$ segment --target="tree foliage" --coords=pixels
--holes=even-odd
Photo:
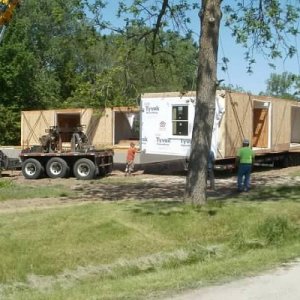
[[[267,85],[266,94],[270,96],[281,97],[279,98],[290,99],[299,100],[300,82],[300,76],[294,74],[289,72],[283,72],[282,74],[278,74],[274,73],[270,74],[270,78],[267,81]]]
[[[0,140],[0,145],[6,144],[13,145],[17,145],[19,144],[20,136],[20,117],[19,110],[15,107],[5,107],[4,105],[0,104],[0,133],[1,131]]]
[[[190,37],[182,37],[175,33],[171,32],[163,32],[164,51],[160,52],[153,56],[148,50],[152,45],[150,40],[146,39],[141,43],[128,39],[119,33],[116,33],[100,38],[95,50],[99,54],[99,50],[105,51],[106,64],[99,66],[98,70],[90,74],[88,80],[77,87],[69,101],[78,106],[87,105],[91,107],[100,106],[115,106],[137,104],[137,100],[140,94],[145,92],[181,90],[189,90],[193,87],[196,69],[197,46]],[[137,31],[143,32],[141,28],[131,28],[130,30],[138,35]]]
[[[41,1],[29,0],[23,2],[19,9],[18,13],[11,24],[0,49],[0,79],[2,83],[1,98],[3,102],[8,104],[13,101],[15,105],[21,109],[39,109],[52,107],[60,105],[66,97],[70,95],[71,91],[76,85],[81,65],[80,50],[84,49],[84,45],[86,41],[87,26],[82,21],[82,8],[78,5],[78,1],[71,0],[65,1]]]
[[[104,7],[101,1],[66,0],[66,1],[27,0],[23,1],[8,29],[3,42],[0,47],[0,97],[2,105],[8,110],[19,111],[19,117],[15,118],[15,127],[11,128],[14,142],[18,141],[20,116],[20,110],[47,109],[63,107],[98,107],[137,104],[138,95],[147,91],[163,91],[191,89],[193,87],[196,68],[197,46],[190,36],[182,36],[173,32],[160,31],[161,38],[156,44],[163,43],[162,51],[153,56],[149,50],[152,46],[150,37],[138,41],[137,36],[146,29],[133,26],[126,28],[127,35],[117,31],[102,33],[99,29],[99,22],[91,22],[91,18],[96,21],[99,10]],[[0,143],[9,144],[13,140],[6,138]]]
[[[289,0],[285,1],[277,0],[249,0],[245,1],[235,0],[235,5],[225,3],[223,10],[225,17],[225,26],[227,26],[232,30],[232,34],[237,43],[241,44],[245,49],[245,58],[248,63],[248,72],[252,73],[252,65],[255,64],[255,53],[258,52],[264,56],[269,60],[269,64],[274,68],[273,60],[277,58],[284,58],[294,56],[297,50],[294,44],[289,42],[291,37],[295,37],[299,33],[298,28],[298,24],[300,9],[299,4]]]

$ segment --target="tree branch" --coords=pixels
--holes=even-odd
[[[162,19],[166,12],[167,8],[169,8],[169,0],[164,0],[162,4],[162,6],[157,18],[157,20],[154,28],[153,29],[153,38],[152,49],[152,53],[156,52],[155,51],[155,46],[156,38],[159,32],[160,26],[161,28]]]

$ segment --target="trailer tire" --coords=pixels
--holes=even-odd
[[[64,159],[57,157],[52,157],[47,163],[46,167],[46,171],[47,175],[51,178],[63,178],[68,176],[70,169],[67,163]]]
[[[94,163],[90,160],[85,158],[80,158],[74,165],[73,170],[74,176],[78,179],[85,180],[89,180],[94,178],[96,174],[96,167]]]
[[[22,172],[23,176],[27,179],[36,179],[40,178],[43,174],[44,172],[44,168],[38,160],[31,158],[26,160],[22,163]]]

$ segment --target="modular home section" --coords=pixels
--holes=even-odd
[[[96,147],[110,146],[117,145],[123,141],[133,140],[134,139],[138,141],[139,137],[139,108],[135,107],[119,107],[117,108],[101,108],[97,109],[87,108],[61,109],[22,111],[21,116],[21,146],[23,149],[40,144],[39,138],[44,135],[49,128],[55,126],[59,127],[62,133],[62,143],[69,144],[71,137],[71,133],[75,127],[81,126],[88,138],[90,143]],[[126,142],[126,146],[129,144]]]
[[[22,111],[21,116],[21,145],[22,149],[41,144],[39,138],[44,135],[51,126],[58,126],[62,132],[62,143],[65,143],[66,147],[69,142],[70,144],[70,133],[76,126],[82,126],[85,133],[88,136],[89,142],[97,147],[107,146],[112,145],[112,114],[110,109],[93,109],[89,108],[83,109],[78,108],[74,109],[58,109],[44,110]]]
[[[252,147],[260,158],[270,156],[282,159],[283,154],[290,152],[292,146],[294,151],[300,150],[300,104],[295,101],[227,91],[217,91],[216,98],[216,109],[212,137],[212,147],[218,160],[234,160],[237,150],[241,145],[244,138],[249,139]],[[183,95],[176,93],[143,94],[141,100],[141,147],[145,155],[158,154],[162,155],[177,156],[184,158],[189,156],[191,143],[194,116],[196,101],[196,96],[194,92],[190,92]]]

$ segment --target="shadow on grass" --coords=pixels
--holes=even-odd
[[[131,208],[130,209],[131,211],[137,214],[144,215],[161,215],[165,216],[178,215],[183,215],[188,213],[188,211],[187,207],[183,202],[175,201],[156,201],[152,202],[142,202],[138,204],[136,204]]]
[[[164,205],[170,205],[170,203],[177,202],[182,203],[184,199],[185,189],[185,182],[181,181],[176,182],[171,182],[163,177],[161,181],[143,182],[135,182],[134,176],[130,181],[120,182],[108,182],[104,183],[100,181],[95,181],[88,186],[81,186],[81,194],[88,198],[110,201],[130,200],[131,199],[143,201],[164,200],[168,203]],[[252,189],[247,193],[237,193],[236,187],[235,183],[225,182],[224,184],[217,186],[217,191],[207,190],[208,201],[224,202],[229,201],[241,201],[245,200],[250,201],[269,201],[290,200],[300,202],[300,185],[293,185],[287,186],[282,184],[275,186],[265,186],[264,183],[253,184]],[[215,213],[213,208],[209,215],[214,215]]]
[[[178,201],[183,201],[185,184],[181,183],[177,183],[167,184],[163,182],[159,183],[136,183],[124,184],[120,183],[116,184],[108,184],[102,185],[100,184],[96,184],[88,188],[84,187],[84,195],[90,197],[98,197],[103,200],[107,200],[111,201],[120,200],[132,199],[139,200],[145,200],[162,199]]]
[[[206,205],[200,206],[194,206],[177,201],[161,201],[157,200],[157,201],[146,202],[142,202],[134,204],[130,208],[126,208],[134,213],[145,216],[150,215],[172,216],[177,215],[188,215],[192,213],[207,215],[211,217],[217,216],[218,210],[222,208],[223,204],[217,201],[208,201]]]
[[[280,201],[287,200],[296,202],[300,202],[300,186],[296,185],[287,186],[285,185],[280,185],[276,186],[253,186],[249,192],[237,192],[236,188],[234,187],[221,188],[216,192],[208,193],[209,199],[221,203],[225,203],[226,201],[235,202],[239,202],[244,200],[261,202],[268,201]]]
[[[300,202],[300,186],[272,186],[268,187],[258,188],[247,195],[247,200],[254,201],[260,201],[258,202],[267,201],[277,201],[288,200],[298,202]]]
[[[224,201],[229,200],[238,202],[243,200],[250,201],[264,202],[267,201],[278,201],[287,200],[296,202],[300,202],[300,186],[286,186],[283,185],[275,187],[273,186],[263,187],[255,187],[249,192],[238,193],[236,190],[229,191],[228,193],[222,195],[213,196],[213,199],[219,201]]]

